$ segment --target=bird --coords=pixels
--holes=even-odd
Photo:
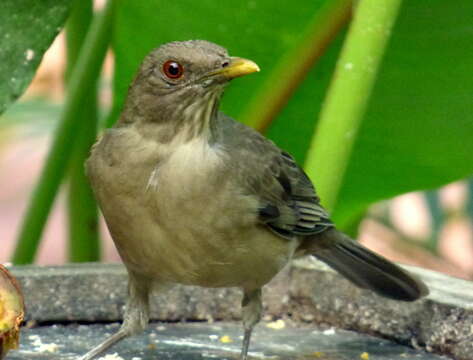
[[[309,177],[290,154],[256,131],[219,111],[221,97],[230,80],[260,71],[256,63],[245,58],[230,56],[225,48],[205,40],[191,40],[166,43],[151,51],[144,59],[129,89],[122,112],[116,124],[105,132],[93,146],[86,164],[86,172],[112,238],[128,273],[128,292],[123,321],[119,330],[80,358],[89,360],[104,352],[121,339],[144,331],[149,321],[149,297],[152,289],[165,289],[176,284],[215,288],[236,287],[242,289],[241,313],[244,333],[239,360],[247,360],[252,331],[263,315],[262,288],[295,257],[312,256],[324,262],[359,287],[369,289],[382,296],[400,301],[414,301],[428,294],[428,288],[423,282],[397,265],[367,249],[337,229],[324,208]]]

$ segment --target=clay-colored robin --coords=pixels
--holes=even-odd
[[[129,274],[129,289],[124,321],[119,331],[87,354],[82,359],[91,359],[124,337],[142,331],[147,325],[149,317],[148,303],[151,288],[175,283],[208,287],[240,287],[243,291],[242,311],[244,334],[241,359],[246,360],[253,326],[260,320],[262,311],[261,290],[294,256],[312,255],[325,262],[357,285],[393,299],[413,301],[428,293],[425,285],[396,265],[366,249],[336,229],[323,208],[309,178],[289,154],[252,129],[219,112],[219,101],[226,85],[234,78],[259,71],[258,65],[249,60],[229,56],[224,48],[206,41],[170,42],[151,52],[144,60],[129,90],[124,110],[117,124],[105,133],[93,148],[87,164],[88,175],[111,234]]]

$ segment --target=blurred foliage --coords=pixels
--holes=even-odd
[[[307,0],[300,0],[297,7],[290,3],[280,4],[271,0],[253,1],[230,1],[216,5],[214,0],[203,0],[198,2],[187,0],[164,3],[158,0],[139,2],[126,0],[117,3],[113,43],[116,65],[114,80],[114,115],[118,114],[121,108],[129,85],[138,67],[145,55],[162,43],[178,40],[205,39],[224,46],[234,56],[246,57],[256,62],[262,70],[259,74],[240,81],[234,81],[225,94],[221,110],[238,119],[252,97],[278,63],[279,58],[294,47],[312,19],[324,3],[332,3],[341,1]],[[310,89],[297,99],[303,100],[306,108],[310,108],[313,100]],[[317,112],[313,112],[312,117],[305,120],[312,124]],[[159,14],[159,21],[149,14]],[[301,65],[294,62],[293,67]],[[349,5],[351,1],[343,1]]]
[[[22,94],[32,79],[43,55],[61,29],[66,20],[72,1],[64,0],[2,0],[0,7],[0,107],[0,114],[14,101]]]
[[[63,107],[59,104],[52,103],[46,99],[39,97],[16,103],[0,116],[0,128],[4,128],[12,126],[22,126],[33,132],[37,132],[42,135],[45,131],[51,131],[53,128],[55,122],[56,122]]]
[[[444,226],[446,219],[446,215],[442,206],[440,199],[440,195],[438,190],[425,191],[425,197],[426,203],[428,207],[431,220],[431,232],[430,239],[426,242],[426,246],[433,254],[438,254],[438,248],[442,227]]]
[[[74,152],[80,150],[80,145],[85,145],[86,141],[81,141],[79,134],[89,133],[90,129],[83,128],[89,126],[97,126],[89,121],[81,121],[82,108],[91,91],[91,87],[95,87],[101,72],[103,62],[109,42],[109,37],[113,16],[113,2],[109,2],[105,7],[104,11],[96,15],[91,23],[73,70],[68,81],[66,101],[46,159],[32,196],[29,206],[24,217],[18,238],[18,242],[12,259],[14,263],[22,264],[34,261],[44,227],[60,185],[66,173],[67,167],[71,167],[71,159]],[[89,185],[84,183],[84,187]]]
[[[329,210],[333,210],[337,204],[347,169],[353,153],[354,147],[373,89],[386,47],[402,1],[398,0],[386,0],[382,2],[372,1],[359,2],[341,53],[337,62],[337,66],[320,115],[317,129],[308,152],[308,158],[306,162],[306,169],[309,175],[316,181],[323,205]],[[348,225],[344,223],[342,227],[345,231]],[[334,144],[343,144],[343,146],[334,146]]]
[[[468,200],[466,206],[466,212],[472,220],[473,218],[473,178],[470,178],[468,181],[468,189],[469,195]]]
[[[89,150],[95,141],[97,135],[98,119],[98,101],[97,97],[98,79],[96,78],[94,82],[88,85],[89,89],[82,101],[80,113],[76,114],[75,122],[83,122],[81,128],[77,135],[76,145],[71,158],[69,170],[68,207],[68,259],[73,262],[96,261],[100,260],[100,247],[98,229],[98,209],[93,193],[85,173],[84,163],[89,154]],[[88,30],[92,22],[93,12],[93,0],[81,0],[74,3],[66,28],[67,61],[66,76],[66,82],[72,76],[82,49],[85,43]]]
[[[435,188],[461,178],[468,177],[473,173],[473,103],[469,94],[473,94],[473,77],[464,75],[473,72],[473,48],[471,18],[473,11],[473,1],[463,0],[453,3],[440,0],[422,1],[408,0],[403,2],[380,72],[353,150],[353,154],[343,181],[343,186],[333,213],[337,223],[343,224],[373,202],[411,191]]]
[[[341,13],[352,7],[350,0],[301,0],[297,4],[260,0],[217,2],[211,0],[170,2],[121,0],[114,2],[114,11],[109,13],[112,30],[112,46],[115,56],[115,70],[113,84],[113,108],[107,119],[109,125],[115,121],[121,110],[128,86],[142,59],[150,50],[169,40],[206,39],[226,47],[232,55],[250,58],[259,64],[262,70],[259,74],[233,82],[224,96],[221,110],[238,119],[258,125],[258,110],[255,105],[261,98],[261,106],[280,106],[267,132],[268,136],[303,163],[311,150],[317,160],[317,146],[309,148],[319,114],[322,110],[327,89],[342,77],[353,76],[360,82],[366,81],[359,69],[374,71],[374,84],[371,96],[365,95],[366,110],[362,113],[358,132],[323,139],[333,148],[346,146],[344,137],[354,136],[345,171],[340,174],[340,185],[332,210],[335,222],[345,229],[354,227],[371,203],[410,191],[435,188],[473,173],[473,143],[470,139],[473,129],[473,105],[470,95],[473,91],[473,77],[465,76],[473,71],[473,47],[470,15],[473,11],[473,3],[469,0],[459,0],[454,3],[441,0],[420,1],[404,0],[399,13],[378,72],[372,66],[370,56],[381,58],[380,54],[367,53],[365,63],[337,63],[342,46],[347,47]],[[54,198],[63,169],[71,160],[75,145],[71,139],[88,123],[80,121],[81,105],[88,91],[68,92],[68,101],[76,107],[65,106],[65,112],[75,109],[78,115],[60,135],[72,141],[61,150],[59,171],[54,174],[48,194]],[[96,84],[98,72],[87,67],[97,65],[104,57],[87,63],[86,58],[94,55],[87,42],[79,55],[86,60],[74,69],[82,87],[90,88]],[[319,60],[310,54],[311,41],[321,41],[316,48],[325,50]],[[50,203],[40,217],[43,223],[37,221],[34,236],[38,236],[49,211]],[[286,99],[279,97],[278,104],[264,101],[264,91],[270,96],[285,95]],[[323,163],[327,166],[340,160],[327,153]],[[53,23],[56,30],[65,20],[56,15]],[[379,28],[370,26],[365,33],[375,36]],[[310,167],[310,176],[317,181],[318,169]],[[34,208],[37,216],[41,208],[33,199],[30,209]],[[316,66],[307,68],[306,58],[317,62]],[[296,77],[300,77],[297,89],[291,89]],[[28,1],[17,1],[19,10]],[[25,84],[32,76],[21,75]],[[25,42],[22,55],[31,43]],[[379,4],[379,0],[360,0]],[[356,49],[358,39],[349,46]],[[48,0],[41,0],[38,4],[49,4]],[[310,38],[311,31],[319,37]],[[343,105],[345,97],[337,100]],[[100,46],[109,40],[104,37]],[[286,76],[285,69],[294,76]],[[360,96],[348,92],[347,96]],[[338,65],[337,76],[333,76]]]

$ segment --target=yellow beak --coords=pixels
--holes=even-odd
[[[228,80],[256,72],[259,72],[260,70],[258,66],[255,62],[247,59],[236,57],[230,57],[230,63],[226,66],[209,74],[211,76],[217,75],[222,76]]]

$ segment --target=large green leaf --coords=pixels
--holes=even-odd
[[[0,6],[0,114],[17,98],[22,94],[31,80],[44,54],[64,24],[72,1],[68,0],[2,0]]]
[[[441,0],[406,0],[403,4],[375,86],[347,170],[334,212],[335,220],[342,225],[349,223],[357,214],[373,202],[410,191],[433,188],[473,174],[473,75],[473,2],[466,0],[452,2]]]
[[[271,0],[251,1],[232,1],[217,3],[213,0],[194,1],[190,0],[165,2],[156,0],[142,1],[123,0],[117,3],[114,39],[114,46],[116,57],[116,70],[114,87],[115,95],[114,108],[116,112],[120,109],[128,86],[144,56],[152,49],[163,43],[175,40],[204,39],[215,42],[227,48],[232,55],[250,58],[259,64],[262,71],[255,75],[233,82],[227,91],[223,100],[223,111],[237,118],[253,94],[271,72],[282,55],[295,44],[317,11],[325,0],[302,0],[295,6],[290,3],[275,2]],[[315,121],[316,111],[314,107],[307,117],[309,125]],[[307,97],[308,101],[314,102]]]
[[[316,126],[316,121],[322,106],[326,91],[332,77],[337,58],[346,32],[342,32],[333,42],[314,68],[308,74],[306,78],[301,84],[285,107],[281,112],[274,120],[266,135],[278,144],[282,148],[290,152],[296,159],[300,165],[304,164],[311,138]]]

